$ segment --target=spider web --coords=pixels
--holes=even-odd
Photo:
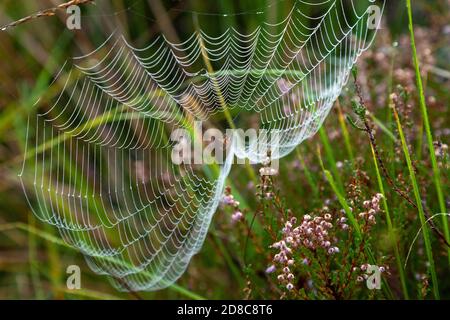
[[[201,249],[212,218],[219,204],[234,157],[247,158],[253,163],[263,163],[268,155],[258,151],[257,145],[266,144],[267,148],[279,150],[270,157],[280,159],[317,132],[348,79],[352,67],[359,56],[372,42],[376,32],[368,27],[372,1],[357,1],[330,0],[317,3],[298,1],[284,20],[275,24],[264,23],[246,35],[231,27],[218,36],[212,36],[200,28],[182,43],[171,43],[161,35],[146,48],[135,48],[122,37],[114,33],[91,54],[75,58],[62,68],[68,72],[60,72],[49,90],[57,90],[61,93],[33,119],[29,119],[29,140],[20,178],[28,201],[35,215],[44,222],[56,226],[65,241],[83,253],[89,266],[97,273],[109,275],[114,285],[121,290],[157,290],[169,286],[183,274],[193,256]],[[235,146],[246,144],[235,136],[229,143],[229,151],[223,164],[197,165],[186,163],[177,166],[170,161],[174,142],[169,138],[175,129],[189,130],[192,142],[201,136],[192,123],[197,120],[203,120],[208,127],[223,129],[230,125],[242,128],[256,127],[278,132],[282,135],[276,146],[260,139],[242,149]],[[301,3],[317,9],[318,14],[308,15],[298,8]]]

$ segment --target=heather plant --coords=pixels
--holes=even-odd
[[[365,287],[365,280],[369,277],[366,273],[369,259],[365,251],[372,238],[372,230],[381,211],[380,205],[383,195],[378,193],[366,200],[362,198],[362,189],[365,189],[360,172],[356,171],[355,176],[348,185],[348,194],[351,206],[350,210],[356,213],[357,221],[362,237],[356,237],[353,227],[349,226],[345,211],[341,209],[337,201],[331,201],[326,205],[310,213],[300,213],[296,214],[290,209],[286,208],[283,200],[280,196],[280,192],[274,185],[273,179],[262,175],[260,188],[265,191],[260,196],[260,210],[254,215],[261,225],[268,226],[267,237],[272,243],[268,246],[271,250],[265,271],[266,275],[274,285],[274,294],[280,298],[315,299],[348,299],[360,297]],[[253,236],[252,240],[255,246],[263,246],[264,239]],[[389,268],[381,264],[384,257],[379,257],[380,263],[379,267],[385,277]]]

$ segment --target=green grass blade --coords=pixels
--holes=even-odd
[[[353,163],[354,159],[353,149],[352,148],[350,140],[350,137],[346,123],[346,120],[342,111],[342,109],[340,105],[339,100],[337,100],[336,104],[338,112],[338,118],[339,124],[341,128],[344,140],[345,147],[350,161]]]
[[[314,179],[312,174],[305,162],[305,160],[302,155],[299,148],[296,149],[297,156],[299,160],[301,165],[307,181],[313,192],[316,198],[317,197],[319,196],[319,190],[317,184]]]
[[[333,150],[330,143],[327,135],[324,128],[322,126],[319,130],[319,132],[320,138],[324,147],[325,153],[326,158],[328,163],[331,167],[331,173],[332,171],[334,177],[338,188],[339,188],[341,194],[344,190],[343,183],[342,183],[333,152]]]
[[[406,159],[409,174],[414,193],[415,198],[421,224],[423,225],[426,224],[426,218],[423,207],[419,189],[409,150],[408,146],[407,146],[404,134],[397,111],[394,104],[392,105],[394,112],[394,116],[396,121],[399,134],[404,155]],[[438,299],[440,298],[438,285],[438,281],[435,269],[435,265],[432,250],[431,240],[430,239],[428,226],[425,226],[422,230],[427,258],[429,263],[429,268],[432,280],[433,292],[435,298]]]
[[[43,292],[38,268],[39,264],[37,257],[37,243],[35,234],[29,233],[28,236],[28,253],[30,272],[32,284],[36,299],[40,300],[44,299],[44,294]],[[34,216],[30,215],[29,218],[28,223],[33,226],[35,225],[35,220]]]
[[[323,163],[320,153],[318,153],[319,161],[323,171],[329,183],[337,197],[339,202],[344,210],[346,214],[356,233],[356,237],[357,241],[362,241],[362,235],[360,227],[351,210],[344,196],[341,194],[339,189],[336,184],[331,172],[325,169]],[[384,293],[389,299],[393,299],[393,295],[387,281],[383,277],[383,287]],[[371,264],[376,264],[375,257],[370,249],[366,247],[365,252]]]
[[[357,240],[361,240],[361,232],[360,227],[353,214],[352,211],[345,198],[338,187],[333,176],[329,170],[325,169],[319,150],[318,152],[318,156],[321,167],[330,185],[337,197],[339,202],[344,210],[356,233]]]
[[[440,175],[440,171],[437,163],[431,130],[426,103],[423,85],[420,70],[419,62],[415,42],[415,38],[412,13],[411,0],[407,0],[407,6],[409,26],[411,45],[413,56],[416,77],[416,81],[420,100],[420,108],[423,119],[423,125],[425,129],[427,140],[433,172],[433,177],[439,204],[439,208],[442,213],[446,213],[447,211],[443,194]],[[447,216],[442,215],[442,223],[444,230],[444,236],[448,242],[450,239],[450,234]],[[447,249],[449,263],[450,265],[450,248]]]
[[[395,232],[389,209],[385,192],[382,179],[378,165],[374,149],[371,146],[372,155],[379,188],[380,192],[383,196],[382,202],[386,217],[387,224],[390,241],[394,242],[394,253],[396,260],[397,267],[399,274],[403,294],[405,299],[408,300],[409,296],[407,287],[406,282],[404,269],[402,261],[400,256],[398,244],[398,238]]]

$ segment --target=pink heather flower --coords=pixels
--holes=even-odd
[[[268,267],[265,271],[266,274],[270,274],[276,271],[276,267],[273,265],[272,265]]]
[[[293,290],[294,287],[292,283],[288,283],[286,287],[286,289],[290,291]]]
[[[232,203],[233,199],[233,196],[231,195],[225,195],[222,200],[223,203],[228,205]]]
[[[310,215],[304,215],[298,225],[295,217],[285,221],[282,231],[282,238],[270,246],[278,251],[274,256],[273,261],[275,265],[279,265],[282,270],[282,274],[277,279],[283,284],[291,282],[293,275],[289,267],[295,266],[295,261],[293,257],[293,252],[301,247],[311,250],[316,250],[321,248],[331,255],[339,252],[339,248],[331,245],[337,241],[332,235],[331,231],[335,226],[330,222],[333,218],[331,214],[327,213],[322,216],[311,217]],[[310,265],[310,262],[306,257],[300,262],[304,265]],[[340,226],[339,221],[337,221],[337,226]]]
[[[242,212],[238,211],[237,211],[231,216],[232,222],[236,222],[240,221],[243,217],[243,216]]]
[[[275,169],[270,167],[262,167],[264,168],[260,168],[259,172],[260,176],[272,176],[277,174],[279,172]]]

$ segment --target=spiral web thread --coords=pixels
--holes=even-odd
[[[83,252],[89,265],[96,273],[109,275],[114,285],[121,290],[157,290],[169,286],[182,275],[191,259],[201,248],[212,218],[219,204],[234,155],[260,163],[268,156],[257,152],[255,145],[249,145],[243,150],[235,148],[239,138],[233,137],[225,163],[221,165],[174,165],[170,159],[174,145],[169,134],[179,127],[190,131],[192,140],[198,137],[192,126],[193,120],[203,120],[213,127],[220,128],[224,114],[231,114],[236,125],[247,126],[246,118],[257,114],[259,128],[281,132],[279,145],[271,147],[270,142],[256,141],[279,151],[271,157],[280,159],[318,130],[341,91],[357,58],[372,42],[375,32],[368,27],[372,1],[360,1],[328,0],[319,4],[297,1],[287,17],[277,24],[264,23],[246,35],[231,27],[219,36],[213,37],[200,29],[182,43],[171,43],[161,35],[146,48],[135,48],[122,37],[113,34],[95,51],[85,56],[74,58],[67,73],[61,72],[53,84],[60,93],[51,104],[45,105],[35,119],[29,119],[29,140],[22,171],[19,175],[28,201],[35,215],[44,222],[56,226],[65,242]],[[298,8],[301,3],[318,9],[321,15],[308,16]]]

